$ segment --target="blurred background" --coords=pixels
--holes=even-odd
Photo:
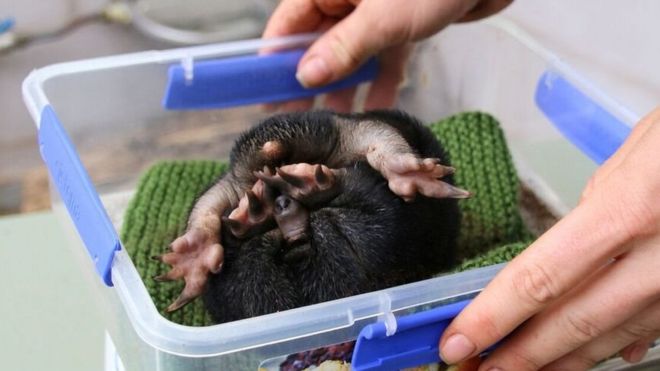
[[[47,174],[38,155],[35,126],[23,103],[20,89],[22,81],[31,70],[59,62],[153,49],[163,49],[185,45],[254,38],[260,35],[270,13],[277,4],[277,0],[248,0],[238,1],[216,0],[146,0],[124,1],[84,0],[0,0],[0,215],[40,210],[50,207]],[[500,15],[511,19],[605,90],[641,116],[660,103],[660,24],[657,20],[660,13],[660,2],[653,0],[596,0],[570,1],[518,0]]]

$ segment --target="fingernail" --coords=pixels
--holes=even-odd
[[[315,86],[323,84],[329,81],[331,77],[331,73],[325,61],[319,57],[313,57],[305,62],[298,70],[296,77],[300,84],[307,88],[311,86]]]
[[[489,371],[501,371],[503,370],[497,367],[492,367],[487,370]]]
[[[629,357],[628,362],[633,363],[637,363],[641,361],[645,356],[648,350],[648,345],[636,345],[629,354]]]
[[[441,350],[440,356],[446,364],[454,364],[466,358],[475,351],[476,347],[468,338],[461,334],[454,334],[447,340]]]

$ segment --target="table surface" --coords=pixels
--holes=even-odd
[[[67,247],[68,237],[52,211],[0,218],[0,293],[3,299],[0,308],[0,358],[3,362],[3,370],[99,370],[103,368],[104,332],[99,314],[94,305],[89,284],[80,280],[83,276],[76,258]]]

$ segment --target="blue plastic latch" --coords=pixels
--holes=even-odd
[[[165,109],[178,110],[224,108],[252,104],[276,102],[311,97],[315,95],[353,86],[374,79],[378,71],[378,62],[374,59],[370,59],[351,75],[344,79],[319,88],[306,89],[295,78],[297,65],[305,50],[294,50],[264,55],[251,55],[195,62],[184,59],[181,64],[169,66],[169,77],[163,102]]]
[[[384,321],[365,326],[359,334],[352,358],[351,366],[355,371],[370,370],[398,370],[403,368],[441,362],[438,345],[441,336],[451,321],[462,309],[466,307],[470,300],[466,300],[426,311],[397,318],[396,333],[387,337],[387,329]]]
[[[6,17],[8,18],[0,19],[0,34],[10,31],[14,26],[15,25],[15,21],[13,17]]]
[[[539,79],[535,96],[536,104],[546,116],[565,137],[584,153],[597,163],[601,164],[611,156],[620,146],[629,134],[632,129],[615,117],[561,76],[553,71],[546,71]]]
[[[106,285],[112,286],[110,270],[115,251],[120,250],[120,242],[111,222],[104,209],[96,191],[79,157],[66,132],[61,125],[54,111],[50,106],[46,106],[42,111],[38,138],[41,155],[49,170],[51,176],[74,224],[87,249],[96,269]]]

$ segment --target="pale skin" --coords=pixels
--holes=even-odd
[[[454,364],[471,358],[509,335],[494,352],[481,362],[478,370],[586,370],[599,361],[617,353],[630,362],[638,362],[643,358],[652,340],[660,335],[660,195],[660,107],[639,122],[623,145],[592,177],[578,206],[503,269],[475,300],[454,320],[440,341],[440,355],[447,363]],[[325,31],[322,37],[312,45],[298,66],[298,78],[305,86],[318,86],[344,77],[371,56],[379,55],[383,69],[367,101],[366,108],[392,106],[404,68],[410,43],[428,37],[453,22],[477,19],[494,13],[508,5],[509,1],[489,0],[350,1],[346,0],[283,0],[269,21],[263,36],[273,37],[302,32]],[[326,104],[340,110],[350,109],[350,95],[343,92],[330,97]],[[307,108],[308,102],[287,103],[284,108]]]

